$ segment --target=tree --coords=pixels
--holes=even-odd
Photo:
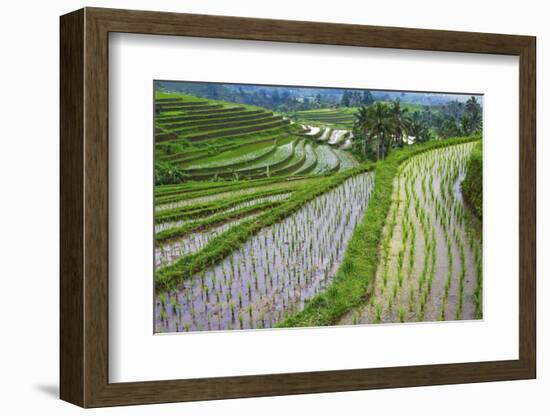
[[[350,106],[360,106],[362,102],[362,100],[361,93],[358,91],[354,91],[352,94],[350,102]]]
[[[318,92],[317,95],[315,97],[315,103],[320,106],[322,101],[321,96],[320,92],[319,94]]]
[[[464,108],[464,114],[461,119],[461,123],[463,128],[464,135],[469,135],[481,131],[482,127],[482,109],[476,98],[473,96],[466,101]]]
[[[281,102],[281,101],[279,93],[280,92],[276,89],[275,89],[272,94],[272,101],[275,107],[276,106]]]
[[[207,92],[207,96],[208,96],[213,99],[217,99],[219,98],[219,94],[217,85],[213,84],[207,84],[207,88],[206,86]]]
[[[345,90],[342,96],[341,103],[342,106],[349,107],[350,105],[350,101],[351,97],[350,96],[350,92],[347,90]]]
[[[391,105],[390,110],[392,121],[392,126],[393,130],[392,139],[393,137],[392,143],[393,147],[403,147],[403,139],[409,126],[409,121],[406,116],[407,110],[402,108],[399,100],[394,100]]]
[[[372,94],[370,90],[364,90],[362,94],[361,103],[362,105],[367,106],[368,106],[374,103],[374,99]]]
[[[463,131],[458,121],[451,117],[445,117],[442,121],[439,130],[439,135],[444,138],[461,136]]]
[[[434,127],[438,135],[443,138],[470,135],[482,131],[482,108],[475,97],[473,96],[465,102],[461,102],[457,100],[451,101],[440,107],[440,111],[433,113],[429,124]]]
[[[413,113],[409,119],[408,133],[415,138],[415,143],[421,143],[431,139],[431,133],[427,126],[422,120],[422,114],[417,111]]]
[[[367,107],[361,106],[355,114],[355,118],[353,128],[353,135],[356,139],[353,143],[358,146],[361,154],[365,157],[367,157],[367,152],[369,145],[370,138],[366,130],[368,116]]]
[[[365,156],[369,145],[376,147],[376,160],[383,159],[389,148],[389,141],[394,130],[394,124],[392,112],[386,104],[378,102],[368,107],[362,106],[356,114],[356,119],[354,125],[354,135],[363,141],[363,151]]]

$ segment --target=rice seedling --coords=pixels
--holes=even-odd
[[[376,314],[375,319],[375,323],[380,323],[381,321],[382,311],[382,307],[378,302],[376,305],[375,303],[375,308]]]
[[[402,317],[413,320],[446,320],[451,299],[453,316],[458,319],[464,319],[467,290],[472,298],[472,303],[478,304],[480,291],[466,285],[466,274],[472,271],[472,259],[464,243],[470,248],[477,244],[475,234],[469,234],[465,226],[466,215],[458,193],[463,167],[472,145],[466,144],[448,147],[423,153],[408,160],[399,170],[399,179],[395,180],[393,202],[388,214],[386,230],[381,244],[381,260],[379,270],[379,282],[374,291],[372,299],[379,298],[377,302],[371,301],[367,306],[373,312],[363,315],[366,322],[377,322],[376,308],[382,307],[380,315],[386,322],[401,322]],[[454,284],[455,276],[459,282]],[[408,293],[400,294],[403,289]],[[472,312],[468,309],[468,318]],[[458,272],[452,273],[458,267]],[[387,286],[392,290],[386,291]]]
[[[399,312],[399,320],[401,323],[405,322],[405,311],[404,307],[400,307]]]

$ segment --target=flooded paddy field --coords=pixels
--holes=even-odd
[[[371,295],[366,302],[343,317],[340,324],[380,323],[478,319],[482,317],[482,247],[480,223],[468,210],[463,201],[460,185],[464,178],[466,162],[474,144],[468,143],[430,151],[413,157],[402,166],[398,177],[394,179],[394,189],[393,200],[383,233],[379,254],[380,260]]]
[[[243,329],[272,327],[289,315],[301,310],[309,299],[329,286],[338,269],[353,231],[363,216],[373,189],[374,179],[372,173],[362,173],[347,179],[340,185],[308,202],[304,206],[281,221],[260,230],[241,247],[213,266],[207,267],[182,283],[174,290],[160,292],[155,298],[155,331],[160,332]],[[182,250],[193,250],[199,243],[191,239],[179,241]]]

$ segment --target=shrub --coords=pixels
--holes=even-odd
[[[482,199],[483,187],[482,185],[483,181],[482,142],[480,141],[475,147],[471,154],[470,158],[467,164],[466,175],[461,187],[464,198],[467,204],[478,218],[482,219]]]

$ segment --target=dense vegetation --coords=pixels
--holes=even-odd
[[[483,191],[483,172],[482,149],[482,144],[480,141],[474,149],[471,154],[467,165],[465,178],[461,185],[463,194],[466,201],[469,206],[478,218],[482,219]]]
[[[462,136],[467,136],[481,132],[482,124],[482,108],[475,97],[471,97],[465,104],[454,100],[440,107],[411,111],[397,100],[390,103],[376,102],[368,106],[362,106],[356,111],[353,132],[355,138],[354,147],[356,152],[366,158],[373,160],[384,159],[391,149],[400,148],[411,142],[424,142],[436,137],[443,138]]]

